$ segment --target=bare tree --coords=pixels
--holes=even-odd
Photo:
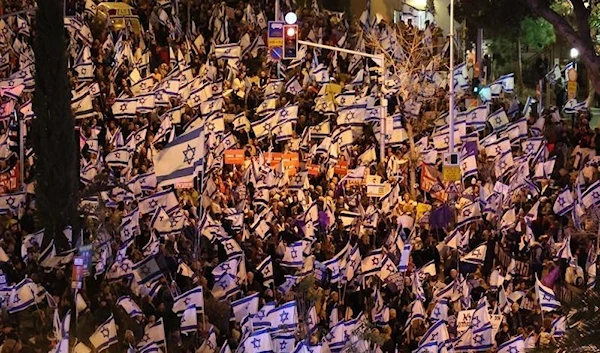
[[[404,126],[407,133],[410,150],[408,155],[410,184],[412,197],[416,198],[416,189],[412,186],[416,184],[416,168],[419,163],[419,155],[415,146],[415,138],[433,127],[433,123],[437,118],[436,114],[425,113],[421,107],[417,112],[409,111],[408,106],[412,107],[416,105],[423,107],[430,105],[438,109],[441,103],[436,95],[437,87],[443,85],[448,67],[442,58],[443,47],[435,44],[431,32],[405,28],[396,25],[392,26],[386,24],[367,32],[363,32],[366,47],[378,53],[384,53],[386,59],[384,65],[385,80],[384,85],[387,90],[386,95],[394,94],[401,97],[404,104],[402,108],[404,115]]]

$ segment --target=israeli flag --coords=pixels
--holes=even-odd
[[[600,180],[594,183],[587,188],[583,193],[581,199],[581,203],[588,209],[596,205],[600,204]]]
[[[192,130],[187,131],[171,142],[153,158],[155,175],[157,180],[157,187],[183,182],[187,182],[194,178],[202,166],[202,161],[205,155],[204,150],[205,141],[204,136],[204,127],[200,126]]]
[[[143,314],[140,308],[139,307],[131,297],[127,296],[123,296],[118,299],[116,303],[118,305],[120,305],[129,316],[134,317],[143,316]]]
[[[199,313],[203,312],[204,304],[203,294],[203,290],[201,286],[198,286],[174,298],[173,306],[172,310],[175,314],[180,315],[192,305],[194,306]]]
[[[133,266],[133,272],[136,277],[139,284],[143,284],[154,280],[162,276],[162,273],[158,264],[153,256],[150,256],[137,263]]]
[[[97,328],[95,332],[88,338],[92,344],[97,352],[100,352],[107,349],[114,344],[118,342],[116,325],[112,313],[109,318]]]
[[[514,73],[509,73],[511,74],[504,75],[499,78],[496,82],[502,85],[502,90],[507,93],[513,93],[514,91]]]
[[[233,314],[237,322],[241,322],[244,317],[248,315],[254,315],[258,312],[259,300],[259,293],[256,293],[238,300],[231,303]]]
[[[543,285],[536,276],[536,281],[535,286],[536,296],[538,300],[540,306],[543,311],[553,311],[558,309],[561,305],[559,301],[557,300],[553,290]]]
[[[481,214],[479,202],[472,202],[472,203],[464,205],[460,211],[457,221],[457,228],[470,223],[476,220],[481,218]]]
[[[367,256],[362,259],[361,264],[361,271],[364,276],[368,276],[376,274],[380,271],[382,266],[383,260],[383,253],[381,248],[371,251]]]
[[[478,265],[483,265],[483,264],[485,260],[487,248],[487,243],[482,243],[470,252],[467,254],[461,257],[461,261]]]
[[[196,332],[198,330],[197,315],[197,311],[195,305],[191,303],[184,311],[181,320],[180,329],[182,334],[188,334]]]
[[[263,278],[263,285],[269,287],[273,282],[274,284],[273,264],[271,256],[267,256],[257,267],[257,271],[262,274]]]
[[[291,244],[286,247],[283,259],[281,261],[281,266],[290,267],[302,267],[304,260],[303,253],[305,245],[303,241],[299,241]]]
[[[497,353],[525,353],[525,344],[522,336],[520,335],[518,336],[513,338],[499,345],[497,349]]]
[[[241,53],[241,47],[238,42],[233,44],[229,44],[217,45],[214,48],[214,53],[217,60],[223,59],[224,60],[229,60],[240,59]]]
[[[272,353],[274,348],[272,342],[271,336],[268,329],[262,329],[251,333],[242,343],[243,350],[244,352],[263,353]]]
[[[573,209],[574,205],[574,199],[570,190],[566,186],[559,195],[556,200],[553,207],[553,212],[561,217]]]

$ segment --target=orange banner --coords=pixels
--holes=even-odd
[[[346,161],[338,161],[334,168],[334,172],[335,174],[344,176],[345,175],[348,173],[348,162]]]
[[[227,164],[241,165],[244,164],[245,160],[245,151],[242,149],[228,149],[230,150],[225,150],[224,163]]]

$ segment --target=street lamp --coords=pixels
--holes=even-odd
[[[285,16],[284,18],[286,23],[291,25],[296,23],[297,19],[297,15],[293,12],[288,12]]]
[[[579,56],[579,52],[577,48],[571,48],[570,51],[570,55],[571,59],[575,59]]]

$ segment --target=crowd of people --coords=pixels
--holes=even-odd
[[[409,21],[395,25],[367,11],[356,21],[308,2],[301,8],[286,0],[282,6],[297,12],[301,39],[369,52],[386,51],[385,63],[301,45],[297,60],[273,61],[265,44],[267,20],[275,18],[273,5],[266,1],[202,1],[189,4],[147,1],[132,4],[142,28],[128,22],[118,30],[96,24],[96,2],[74,2],[65,23],[73,113],[80,136],[81,213],[87,227],[79,234],[64,230],[73,250],[66,251],[45,237],[35,220],[35,155],[25,134],[25,185],[18,185],[18,119],[25,119],[27,133],[33,120],[35,15],[24,13],[1,20],[2,150],[0,268],[0,352],[171,352],[275,352],[280,353],[493,351],[515,353],[552,344],[567,330],[561,304],[595,287],[600,184],[596,152],[600,147],[598,130],[590,130],[590,115],[582,104],[570,102],[564,110],[538,109],[534,100],[518,103],[510,74],[490,84],[492,99],[485,103],[468,93],[468,68],[460,65],[452,75],[460,110],[455,113],[454,136],[458,161],[441,173],[451,136],[448,125],[447,41],[433,22],[419,29]],[[8,3],[4,12],[22,10],[25,3]],[[408,42],[427,53],[407,55]],[[402,62],[422,58],[411,70]],[[452,180],[452,167],[460,171],[456,182]],[[386,142],[381,156],[380,139]]]

